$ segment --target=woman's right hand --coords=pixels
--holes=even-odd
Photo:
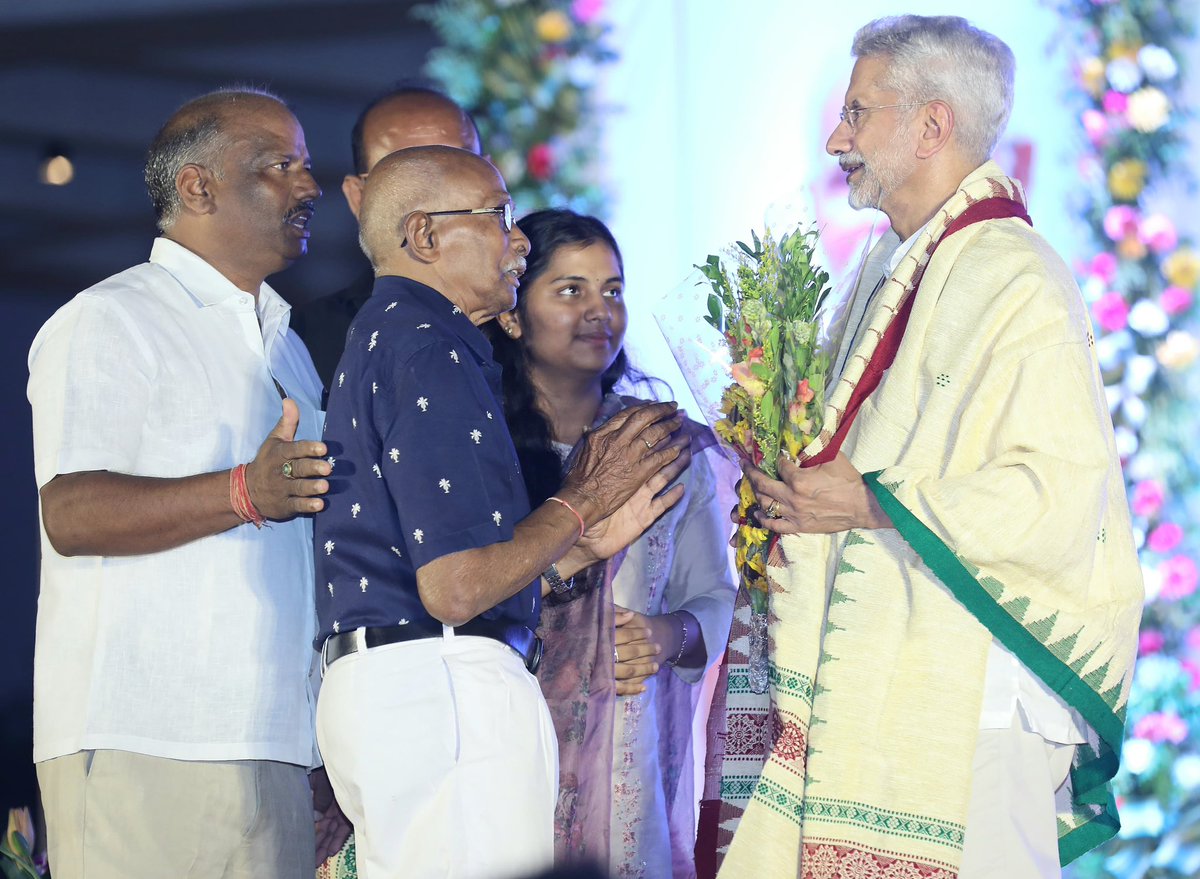
[[[636,494],[645,489],[661,471],[670,466],[680,454],[681,446],[669,438],[682,424],[682,415],[674,402],[632,406],[616,414],[603,425],[588,435],[558,494],[567,498],[590,528],[612,516]],[[642,513],[649,512],[651,497],[643,496]],[[667,504],[648,520],[647,525],[672,504]],[[659,483],[659,492],[669,483],[669,479]],[[630,520],[627,515],[624,520],[627,524],[638,519]]]

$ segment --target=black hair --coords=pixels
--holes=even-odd
[[[471,113],[456,102],[448,95],[429,81],[418,79],[406,79],[398,82],[374,97],[363,107],[354,124],[351,134],[352,161],[355,173],[360,175],[369,172],[363,139],[365,124],[372,111],[381,104],[397,97],[412,95],[425,95],[445,102],[447,106],[457,108],[464,118],[471,126],[475,134],[476,141],[482,149],[482,141],[477,123]]]
[[[550,421],[538,405],[523,343],[507,336],[494,320],[483,327],[492,343],[495,359],[503,368],[502,388],[505,417],[516,448],[531,504],[536,508],[562,486],[561,460],[553,448]],[[515,311],[522,318],[527,301],[522,294],[546,270],[557,251],[563,247],[584,247],[600,242],[611,249],[623,279],[624,267],[620,250],[611,232],[599,219],[564,209],[546,209],[529,214],[516,223],[530,241],[531,249],[518,293]],[[646,382],[646,377],[631,365],[623,346],[614,360],[601,376],[601,392],[608,395],[621,380],[633,383]]]

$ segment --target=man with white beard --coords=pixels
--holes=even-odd
[[[746,472],[760,502],[759,524],[783,536],[769,560],[772,676],[770,714],[727,714],[726,793],[716,841],[723,877],[1059,877],[1060,866],[1113,835],[1119,825],[1108,784],[1117,768],[1143,591],[1120,471],[1085,307],[1068,268],[1031,226],[1021,187],[989,159],[1012,108],[1014,58],[1005,43],[957,18],[908,16],[870,22],[854,38],[856,61],[839,123],[826,145],[848,176],[852,206],[882,210],[892,227],[871,253],[833,336],[837,348],[822,432],[795,463],[781,460],[778,480],[752,468]],[[757,776],[745,769],[766,741],[765,765]]]

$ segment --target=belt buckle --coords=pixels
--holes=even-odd
[[[544,648],[543,640],[535,634],[534,641],[530,655],[525,660],[525,665],[530,674],[536,674],[543,658]]]

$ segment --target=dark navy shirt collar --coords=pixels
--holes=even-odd
[[[480,362],[489,363],[494,361],[493,348],[486,336],[469,318],[462,310],[437,290],[425,284],[412,279],[400,276],[385,275],[376,277],[372,296],[386,297],[391,296],[404,297],[409,303],[414,303],[428,311],[431,317],[430,323],[453,333],[465,342]]]

